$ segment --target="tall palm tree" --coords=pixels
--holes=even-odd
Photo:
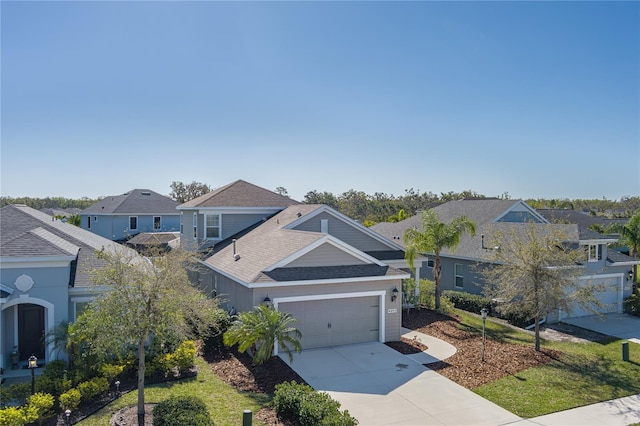
[[[607,232],[617,232],[621,234],[620,243],[628,246],[630,251],[630,256],[637,258],[640,253],[640,208],[630,219],[625,225],[616,223],[611,225],[607,228]],[[634,284],[637,285],[638,279],[638,266],[634,264]]]
[[[226,332],[223,337],[224,343],[228,346],[239,345],[238,350],[242,352],[252,348],[254,363],[261,364],[267,361],[273,354],[276,342],[288,354],[290,361],[292,358],[291,347],[299,353],[302,349],[300,341],[301,332],[292,326],[297,320],[288,313],[276,310],[266,305],[259,305],[252,311],[240,313],[238,318]]]
[[[436,309],[440,309],[440,300],[441,290],[440,286],[441,272],[441,264],[440,253],[445,248],[455,251],[463,234],[469,232],[473,237],[475,234],[475,223],[465,216],[460,216],[455,218],[449,223],[441,222],[436,212],[431,209],[423,211],[421,215],[422,229],[420,230],[414,228],[406,230],[404,235],[405,251],[405,258],[410,268],[413,270],[413,263],[416,257],[423,253],[434,253],[435,259],[433,271],[435,284],[435,305]]]

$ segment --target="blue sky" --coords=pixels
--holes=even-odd
[[[350,190],[403,195],[406,189],[437,193],[469,189],[491,197],[508,192],[512,198],[608,198],[640,195],[640,2],[19,2],[1,1],[1,194],[5,196],[62,196],[72,198],[115,195],[137,187],[169,194],[171,181],[199,181],[218,187],[240,178],[272,190],[281,185],[297,200],[312,190],[340,193]]]

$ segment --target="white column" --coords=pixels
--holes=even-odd
[[[419,287],[420,279],[420,266],[415,266],[415,283],[416,281],[415,290],[415,295],[417,303],[419,306],[420,291]]]

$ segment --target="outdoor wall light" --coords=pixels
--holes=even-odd
[[[632,280],[633,278],[633,270],[630,270],[628,273],[628,280]]]
[[[265,305],[268,305],[266,306],[270,307],[272,306],[272,302],[268,295],[264,298],[264,300],[263,301]]]
[[[394,287],[394,289],[392,291],[391,302],[395,302],[395,301],[397,298],[399,291],[398,289]]]

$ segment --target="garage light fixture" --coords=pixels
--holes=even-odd
[[[264,298],[264,300],[263,301],[266,306],[270,307],[272,306],[272,302],[268,295]]]
[[[391,302],[395,302],[395,301],[397,298],[399,291],[398,289],[394,287],[394,289],[392,291]]]
[[[628,273],[628,280],[632,280],[633,278],[633,270],[630,270]]]

